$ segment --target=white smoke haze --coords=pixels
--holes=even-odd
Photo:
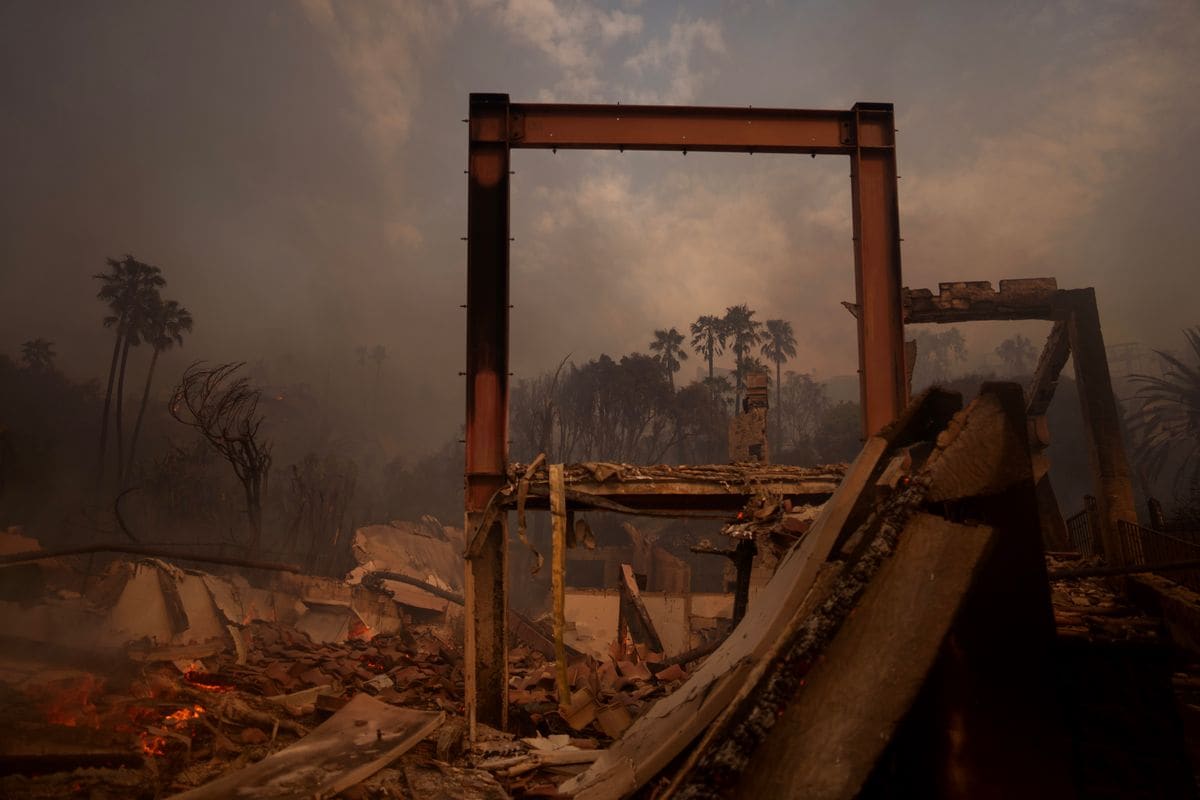
[[[354,347],[383,343],[387,436],[417,454],[454,437],[461,422],[465,264],[465,117],[468,92],[505,91],[515,99],[847,108],[856,101],[892,101],[898,111],[904,282],[934,288],[939,281],[1055,275],[1062,287],[1096,286],[1107,339],[1177,348],[1180,329],[1197,322],[1200,185],[1200,69],[1200,9],[1192,2],[1012,4],[841,4],[798,9],[789,4],[610,4],[543,0],[336,3],[311,0],[300,4],[7,3],[0,12],[0,183],[0,347],[12,356],[22,341],[41,336],[55,341],[61,367],[76,378],[102,378],[111,345],[91,278],[107,257],[130,253],[165,269],[168,296],[182,301],[196,317],[195,334],[162,360],[163,375],[177,375],[191,359],[263,361],[279,375],[352,394],[360,381]],[[513,369],[520,377],[548,369],[569,352],[577,360],[645,348],[655,328],[678,326],[741,301],[795,325],[800,352],[789,368],[835,376],[855,371],[854,323],[838,302],[853,296],[846,160],[697,154],[516,153],[513,186]],[[1011,332],[1036,333],[1036,326],[965,326],[970,351],[982,355]]]

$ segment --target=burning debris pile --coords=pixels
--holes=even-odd
[[[510,655],[512,735],[485,731],[472,746],[466,740],[461,642],[461,534],[428,518],[418,523],[363,529],[355,539],[361,565],[346,582],[291,574],[244,576],[181,568],[157,558],[115,559],[95,576],[84,559],[58,558],[7,568],[14,580],[0,605],[0,634],[8,644],[0,664],[0,795],[8,797],[160,797],[182,792],[193,798],[224,797],[287,776],[288,797],[336,791],[355,797],[408,797],[437,787],[441,797],[549,796],[558,783],[588,765],[643,709],[686,677],[684,667],[636,645],[606,661],[576,653],[568,664],[573,704],[559,708],[549,638],[527,619],[513,629],[526,640]],[[329,732],[357,725],[370,725],[392,746],[366,755]],[[331,747],[318,770],[295,753]],[[34,552],[38,543],[8,536],[4,550]]]
[[[958,396],[931,389],[866,446],[818,513],[772,501],[746,507],[742,517],[766,526],[744,531],[758,540],[777,539],[782,552],[768,581],[724,641],[666,658],[631,567],[623,563],[616,640],[607,653],[575,653],[555,661],[555,640],[535,622],[511,614],[507,672],[508,733],[470,724],[463,645],[462,534],[433,520],[364,529],[355,536],[360,565],[345,581],[292,574],[246,576],[182,568],[155,558],[114,560],[96,576],[85,563],[56,558],[23,565],[0,602],[0,633],[9,645],[0,664],[0,795],[16,797],[297,797],[575,797],[585,799],[763,796],[936,796],[925,788],[945,770],[968,797],[985,786],[1005,786],[1008,794],[1070,791],[1073,743],[1052,678],[1061,640],[1127,644],[1154,640],[1160,624],[1138,613],[1078,558],[1043,551],[1019,389],[991,383],[964,409]],[[952,725],[963,747],[930,757]],[[595,503],[608,479],[574,497]],[[1193,685],[1185,672],[1176,676],[1176,688]]]

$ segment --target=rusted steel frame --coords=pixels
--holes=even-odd
[[[858,137],[871,146],[891,138],[890,120],[874,117],[859,121],[854,111],[839,111],[719,107],[595,105],[513,103],[509,119],[510,143],[513,148],[662,150],[820,154],[852,154]]]
[[[0,568],[20,564],[56,558],[108,552],[173,560],[179,560],[297,574],[303,574],[302,569],[296,565],[282,563],[180,552],[162,548],[116,544],[100,544],[81,547],[47,551],[27,551],[0,556]]]
[[[1074,367],[1098,509],[1098,538],[1104,555],[1109,564],[1124,565],[1129,561],[1119,534],[1120,521],[1137,521],[1137,516],[1133,493],[1131,472],[1126,455],[1119,412],[1114,395],[1098,313],[1094,289],[1088,288],[1061,292],[1065,307],[1069,309],[1068,328],[1070,350]]]
[[[468,176],[465,503],[466,531],[476,531],[494,494],[506,484],[508,408],[509,306],[509,99],[503,94],[472,94],[470,98]],[[465,626],[466,708],[472,738],[478,721],[503,729],[507,720],[507,535],[505,515],[500,515],[483,530],[479,550],[465,561],[465,586],[467,621]]]
[[[1046,413],[1053,398],[1061,371],[1070,355],[1070,346],[1066,321],[1060,320],[1055,322],[1048,336],[1036,367],[1032,384],[1029,393],[1030,397],[1026,412],[1029,417],[1041,416]]]
[[[901,291],[902,285],[901,271],[897,174],[892,104],[859,103],[854,106],[855,148],[851,154],[851,186],[858,338],[859,352],[860,388],[864,436],[872,435],[897,418],[908,400],[904,350]]]

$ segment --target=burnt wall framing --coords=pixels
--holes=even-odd
[[[872,435],[894,419],[907,403],[908,392],[903,339],[899,221],[893,105],[863,102],[841,111],[777,109],[512,103],[507,94],[471,94],[469,101],[465,521],[473,546],[466,565],[466,684],[468,721],[473,734],[477,721],[503,728],[507,711],[506,582],[507,532],[505,514],[486,514],[491,497],[504,485],[508,454],[509,258],[510,151],[514,149],[586,149],[782,153],[849,156],[850,164],[860,384],[865,435]]]
[[[1038,362],[1026,405],[1042,523],[1048,542],[1066,537],[1048,477],[1044,451],[1050,441],[1045,419],[1061,371],[1070,356],[1073,360],[1095,494],[1098,505],[1100,546],[1110,564],[1123,565],[1127,560],[1118,531],[1120,522],[1137,520],[1131,477],[1107,360],[1094,288],[1060,290],[1053,278],[1001,280],[997,292],[988,281],[940,283],[937,296],[927,289],[902,289],[905,324],[1009,320],[1044,320],[1054,322]]]

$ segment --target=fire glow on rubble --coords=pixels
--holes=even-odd
[[[223,682],[217,677],[201,671],[198,669],[189,669],[184,674],[184,679],[192,686],[211,692],[229,692],[234,690],[235,686]]]
[[[169,728],[179,733],[187,733],[191,723],[203,716],[206,712],[203,706],[196,704],[189,707],[184,707],[164,717],[161,724],[156,730]],[[144,730],[139,733],[139,737],[142,751],[146,756],[157,757],[166,754],[167,738],[157,733],[154,726],[148,730]]]
[[[92,699],[99,695],[104,685],[104,680],[89,673],[75,679],[47,684],[42,690],[44,694],[39,705],[47,722],[68,727],[84,727],[96,729],[100,727],[99,711]]]
[[[348,634],[348,638],[355,639],[359,639],[363,641],[369,641],[374,637],[374,633],[370,627],[360,621],[355,621],[350,626]]]

